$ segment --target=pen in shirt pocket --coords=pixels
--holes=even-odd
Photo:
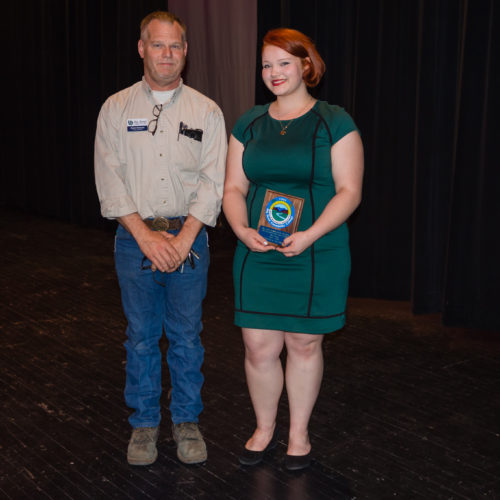
[[[185,124],[181,121],[179,126],[178,135],[178,141],[181,134],[192,139],[200,142],[202,141],[203,131],[202,129],[191,129],[187,127],[189,126]]]

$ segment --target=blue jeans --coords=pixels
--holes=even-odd
[[[204,349],[200,341],[202,305],[206,292],[209,257],[207,234],[205,228],[201,230],[192,247],[201,258],[195,260],[195,269],[186,263],[182,272],[164,273],[143,268],[152,265],[149,260],[143,261],[144,257],[135,239],[119,224],[115,241],[115,264],[121,291],[123,309],[128,322],[125,346],[127,354],[125,396],[126,404],[136,411],[128,418],[132,427],[154,427],[160,423],[161,370],[162,358],[158,343],[164,331],[168,340],[167,360],[172,387],[170,409],[173,423],[198,422],[198,417],[202,410],[201,389],[204,379],[201,371],[204,355]]]

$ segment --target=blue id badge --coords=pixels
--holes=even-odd
[[[127,131],[130,132],[134,132],[147,131],[148,129],[148,119],[146,118],[130,118],[128,119],[127,120]]]

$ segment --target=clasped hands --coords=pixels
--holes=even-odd
[[[177,270],[186,260],[191,249],[191,243],[182,238],[180,234],[176,235],[163,231],[149,231],[147,235],[139,244],[141,250],[144,254],[152,263],[151,270],[170,273]]]
[[[287,257],[297,256],[310,246],[313,242],[309,235],[304,231],[294,233],[286,238],[283,242],[281,246],[276,246],[272,245],[253,228],[245,228],[239,235],[240,240],[252,251],[257,252],[265,252],[273,250],[280,252]]]

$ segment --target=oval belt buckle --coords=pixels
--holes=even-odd
[[[170,225],[169,220],[166,218],[161,216],[153,219],[152,225],[152,229],[156,231],[166,231],[169,229]]]

